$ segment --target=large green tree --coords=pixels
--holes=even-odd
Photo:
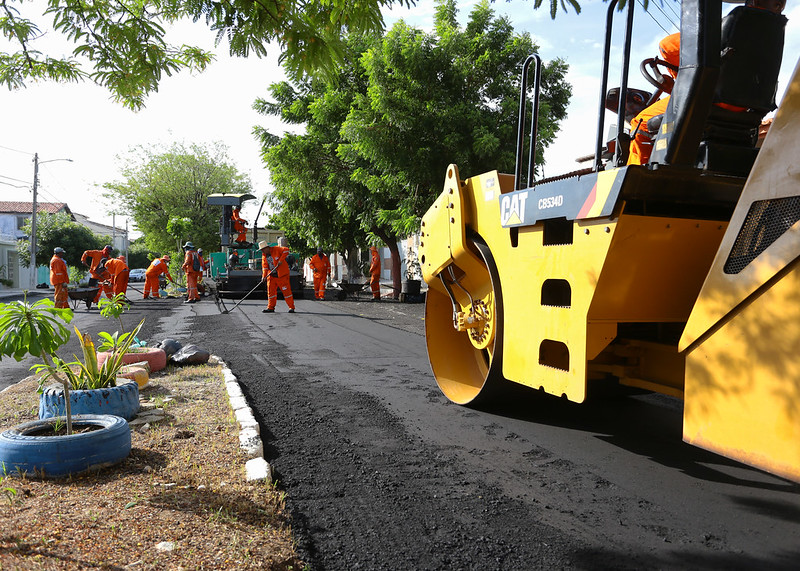
[[[249,178],[241,173],[230,163],[225,146],[219,143],[209,146],[193,145],[187,146],[177,143],[165,149],[155,150],[140,146],[134,149],[123,159],[122,173],[124,181],[105,184],[105,196],[122,207],[123,212],[131,216],[144,236],[146,247],[155,252],[173,251],[177,240],[190,241],[209,252],[220,249],[219,226],[220,208],[208,206],[207,199],[211,193],[243,193],[252,191]],[[173,236],[168,229],[170,220],[187,218],[192,221],[191,229],[183,236]]]
[[[304,81],[295,86],[285,81],[269,86],[271,100],[259,99],[254,106],[262,113],[280,116],[285,123],[305,126],[305,133],[301,135],[285,134],[282,138],[271,134],[260,128],[254,129],[264,144],[263,157],[270,170],[274,191],[269,198],[274,213],[270,225],[285,230],[293,247],[298,243],[306,244],[310,253],[318,246],[342,253],[351,273],[357,269],[357,251],[368,244],[367,233],[357,216],[352,215],[344,201],[357,192],[362,185],[351,180],[352,168],[337,156],[337,146],[343,142],[339,134],[340,128],[352,104],[354,94],[367,89],[363,74],[355,73],[356,67],[349,66],[341,68],[334,84],[342,86],[340,90],[332,89],[323,81],[315,80]],[[352,38],[347,42],[351,53],[349,61],[355,61],[365,44]]]
[[[456,163],[462,173],[469,176],[494,169],[514,173],[521,63],[538,48],[528,34],[516,34],[507,17],[496,17],[487,0],[475,6],[464,29],[459,27],[455,0],[437,0],[434,33],[429,34],[401,23],[394,26],[382,41],[364,52],[361,61],[368,79],[368,92],[359,95],[341,129],[348,143],[338,149],[352,164],[365,163],[369,166],[356,168],[354,178],[367,187],[381,219],[390,222],[396,234],[407,235],[417,230],[419,219],[441,190],[447,164]],[[565,118],[571,88],[564,80],[568,66],[559,58],[543,65],[537,143],[539,164],[543,164],[543,149],[552,143],[560,122]]]
[[[40,212],[37,216],[37,224],[36,241],[37,245],[36,260],[36,265],[48,265],[53,255],[54,248],[61,247],[66,251],[65,260],[68,265],[72,266],[83,267],[80,261],[83,251],[100,248],[111,239],[107,237],[101,238],[97,237],[86,227],[73,221],[69,214],[62,212],[52,214]],[[26,267],[30,267],[30,244],[29,240],[18,241],[18,251],[21,264]],[[30,219],[27,219],[22,229],[26,234],[30,234]]]
[[[538,49],[528,34],[516,34],[507,19],[496,17],[487,0],[475,7],[464,30],[457,25],[455,0],[438,0],[434,31],[429,34],[400,22],[382,39],[349,38],[353,57],[336,82],[279,83],[270,87],[271,101],[258,100],[256,107],[261,112],[280,116],[284,121],[305,126],[305,134],[280,137],[259,130],[275,187],[274,208],[305,227],[307,236],[357,222],[361,232],[380,240],[392,250],[393,275],[399,278],[400,261],[396,240],[418,230],[419,219],[440,192],[447,164],[457,162],[463,174],[471,175],[493,169],[513,173],[521,63]],[[568,67],[562,60],[555,60],[543,65],[538,147],[540,151],[551,143],[565,114],[572,88],[563,81]],[[543,162],[541,151],[537,160]]]
[[[141,108],[149,94],[157,90],[163,75],[171,75],[185,69],[202,70],[213,60],[213,54],[201,48],[177,43],[170,33],[173,24],[184,20],[201,21],[216,35],[216,43],[227,41],[231,55],[238,56],[264,56],[270,43],[278,50],[287,69],[297,78],[310,73],[328,74],[341,63],[346,52],[342,39],[347,34],[374,33],[383,31],[382,9],[396,5],[413,7],[416,0],[272,0],[266,2],[247,0],[98,0],[91,2],[72,0],[49,0],[33,3],[22,0],[1,0],[0,5],[0,34],[10,42],[9,51],[0,51],[0,83],[14,89],[24,86],[27,81],[49,80],[64,81],[90,80],[109,89],[116,100],[133,109]],[[580,5],[577,0],[531,0],[534,7],[548,6],[551,17],[555,18],[559,4],[565,12],[571,7],[580,14]],[[50,53],[42,52],[45,36],[62,38],[66,45],[50,44]],[[620,0],[621,9],[626,0]]]
[[[381,30],[383,26],[381,9],[394,4],[412,6],[414,0],[319,0],[313,1],[271,0],[267,3],[243,0],[98,0],[91,2],[68,0],[45,0],[43,14],[40,3],[27,3],[22,0],[1,0],[0,5],[0,33],[11,42],[11,50],[0,53],[0,82],[11,88],[20,88],[28,80],[76,81],[89,79],[108,88],[117,100],[134,109],[140,109],[149,93],[156,91],[163,74],[170,75],[184,69],[203,70],[213,58],[212,54],[195,46],[173,44],[168,32],[172,24],[182,20],[203,21],[216,35],[216,42],[227,41],[231,54],[238,56],[265,56],[269,43],[276,45],[288,70],[299,76],[315,70],[333,69],[343,54],[341,36],[351,31],[360,32]],[[73,46],[71,53],[65,56],[70,47],[56,46],[51,54],[40,52],[41,39],[48,34],[46,19],[52,18],[52,30]]]

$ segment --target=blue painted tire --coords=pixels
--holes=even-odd
[[[138,384],[122,378],[119,385],[102,389],[80,390],[70,390],[71,411],[72,415],[83,415],[87,414],[100,415],[113,415],[121,417],[127,420],[132,420],[137,415],[140,406]],[[66,415],[62,385],[51,385],[40,395],[39,418],[44,419]]]
[[[38,434],[44,431],[52,430],[53,419],[38,420],[22,424],[0,433],[0,473],[15,475],[37,475],[43,477],[58,477],[72,475],[113,465],[123,460],[129,455],[131,448],[131,434],[129,424],[120,417],[109,415],[75,415],[72,420],[73,426],[92,425],[102,427],[98,430],[70,435],[50,436]]]

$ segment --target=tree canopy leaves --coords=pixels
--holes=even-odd
[[[458,26],[455,0],[438,0],[434,32],[426,33],[399,21],[383,38],[351,36],[346,39],[350,56],[334,83],[315,80],[270,85],[271,100],[259,100],[254,107],[262,113],[279,116],[285,122],[305,126],[305,133],[278,136],[257,128],[276,191],[270,199],[284,226],[293,228],[309,241],[342,250],[346,238],[357,244],[381,241],[396,253],[396,239],[418,231],[419,219],[441,190],[447,165],[456,162],[464,174],[473,175],[494,169],[513,173],[515,150],[517,105],[522,61],[537,48],[528,34],[515,34],[507,18],[497,18],[486,0],[474,8],[464,30]],[[566,112],[571,89],[564,81],[567,65],[558,59],[543,66],[538,146],[542,149],[551,143]]]
[[[202,70],[214,59],[212,54],[196,46],[174,45],[168,40],[168,28],[181,20],[203,21],[216,35],[216,44],[227,42],[231,54],[238,56],[264,56],[271,41],[278,45],[285,68],[299,77],[314,71],[334,69],[343,52],[342,36],[349,32],[373,32],[383,29],[382,8],[395,4],[411,6],[414,0],[369,0],[357,2],[342,0],[253,2],[248,0],[99,0],[88,2],[73,0],[47,0],[43,14],[35,14],[35,8],[21,0],[1,0],[0,5],[0,34],[12,42],[16,51],[0,52],[0,82],[11,89],[20,88],[29,80],[79,81],[89,79],[109,89],[116,100],[133,109],[142,108],[148,94],[156,91],[163,74],[171,75],[181,70]],[[39,51],[40,39],[48,32],[41,21],[51,17],[53,30],[74,46],[70,55],[53,56]]]
[[[208,206],[207,199],[211,193],[229,194],[251,192],[251,184],[248,177],[240,173],[229,161],[226,147],[218,143],[212,146],[175,144],[166,149],[152,150],[141,146],[131,150],[121,169],[124,181],[105,184],[105,196],[121,206],[124,212],[132,217],[144,237],[147,248],[155,252],[174,251],[177,243],[189,240],[197,246],[211,252],[220,249],[219,226],[220,208]],[[191,229],[183,236],[173,236],[167,228],[171,219],[191,219]]]
[[[82,255],[85,250],[97,249],[110,239],[97,237],[86,227],[73,221],[68,213],[62,212],[52,214],[44,212],[37,214],[36,257],[36,265],[49,265],[55,247],[62,247],[66,252],[64,259],[67,264],[71,266],[83,267],[80,261]],[[23,240],[18,243],[18,251],[21,264],[26,267],[30,267],[30,240]],[[31,220],[27,219],[23,227],[23,231],[30,236],[30,228]]]
[[[41,5],[18,0],[1,0],[0,5],[0,34],[11,42],[13,48],[0,53],[0,83],[11,89],[22,88],[27,81],[48,80],[67,82],[90,80],[109,89],[115,100],[134,110],[144,106],[146,97],[157,89],[164,74],[169,76],[182,70],[204,70],[213,59],[213,53],[195,46],[172,43],[170,27],[180,21],[202,22],[214,33],[217,46],[226,41],[230,52],[234,56],[266,55],[269,43],[274,44],[286,69],[297,80],[311,73],[331,77],[346,56],[347,50],[343,38],[349,35],[381,33],[384,25],[382,10],[396,5],[412,8],[417,0],[319,0],[315,1],[275,0],[260,3],[248,0],[97,0],[90,2],[75,0],[47,0],[42,14],[36,11]],[[74,47],[52,48],[57,55],[40,52],[41,39],[49,33],[45,21],[50,18],[53,30]],[[554,19],[560,6],[566,12],[571,8],[580,13],[578,0],[550,0],[546,4]],[[534,8],[541,8],[544,0],[532,0]],[[620,10],[626,1],[620,0]]]

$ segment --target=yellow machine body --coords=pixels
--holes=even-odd
[[[429,289],[426,311],[426,333],[431,366],[441,389],[452,401],[467,405],[480,397],[495,377],[582,402],[591,380],[613,376],[623,383],[685,398],[684,440],[771,472],[800,481],[800,242],[800,167],[796,166],[800,150],[800,80],[796,72],[748,180],[704,176],[691,170],[624,167],[515,191],[513,176],[490,172],[461,181],[455,164],[448,167],[444,191],[423,218],[419,261]],[[779,219],[797,200],[798,215],[770,242],[765,236],[764,213]],[[731,256],[748,263],[730,274]],[[690,201],[706,197],[713,208],[702,208]],[[742,257],[735,248],[757,254]]]
[[[794,222],[800,218],[800,141],[796,135],[800,121],[800,70],[798,66],[749,177],[724,238],[685,329],[679,347],[687,354],[684,441],[800,482],[800,272],[800,224]],[[743,253],[748,254],[742,262],[734,263]]]

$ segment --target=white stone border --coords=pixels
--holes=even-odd
[[[220,357],[212,355],[222,367],[222,371],[228,396],[237,421],[239,425],[239,439],[241,447],[249,459],[245,464],[247,481],[257,481],[261,480],[272,481],[272,468],[263,456],[263,444],[260,437],[260,428],[246,400],[236,377]]]

